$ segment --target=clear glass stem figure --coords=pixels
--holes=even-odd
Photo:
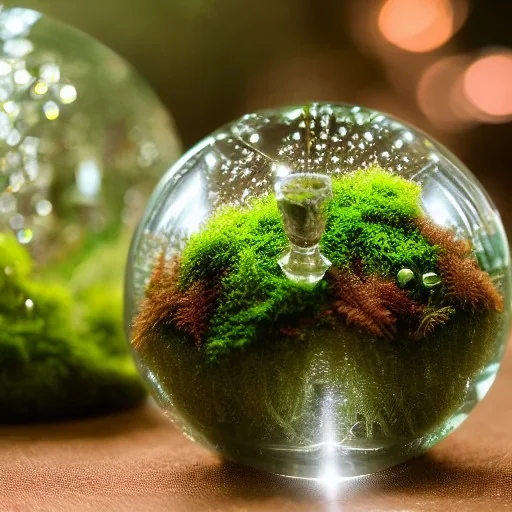
[[[314,284],[321,280],[332,263],[320,253],[318,244],[325,230],[326,222],[326,214],[325,209],[328,201],[332,196],[331,180],[327,175],[312,173],[295,173],[287,176],[276,183],[275,188],[278,204],[283,217],[284,227],[290,243],[290,247],[280,258],[278,262],[283,271],[288,278],[296,282]]]

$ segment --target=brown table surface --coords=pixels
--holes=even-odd
[[[220,511],[224,512],[271,511],[377,511],[388,510],[407,511],[512,510],[512,347],[510,345],[496,382],[488,396],[460,428],[426,455],[379,474],[342,484],[335,493],[329,493],[318,484],[261,473],[225,462],[185,438],[155,407],[148,405],[126,413],[85,421],[61,424],[0,429],[0,511],[96,511]]]

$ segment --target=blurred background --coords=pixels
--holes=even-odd
[[[446,145],[473,171],[488,190],[501,212],[508,232],[512,232],[512,205],[508,197],[512,182],[509,170],[512,109],[512,2],[497,0],[263,0],[256,2],[238,0],[132,0],[85,1],[54,0],[20,0],[5,2],[9,6],[31,7],[84,30],[112,48],[132,63],[149,82],[172,113],[187,148],[219,126],[249,111],[313,100],[325,100],[360,104],[390,113],[421,128]]]

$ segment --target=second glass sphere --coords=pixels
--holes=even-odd
[[[180,145],[169,116],[150,88],[120,56],[89,36],[32,10],[17,8],[1,9],[0,14],[0,382],[0,423],[29,422],[88,416],[131,406],[146,398],[145,390],[125,345],[122,317],[123,271],[130,239],[153,187],[179,154]]]

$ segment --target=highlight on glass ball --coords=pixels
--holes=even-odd
[[[212,134],[185,155],[161,181],[133,241],[126,291],[127,324],[138,363],[162,409],[193,439],[244,465],[289,476],[311,478],[341,478],[367,474],[395,465],[429,449],[455,429],[486,394],[495,377],[504,348],[510,315],[510,276],[508,246],[499,215],[477,181],[452,154],[424,134],[384,114],[360,107],[314,103],[310,105],[249,114]]]
[[[0,422],[28,421],[86,415],[129,405],[144,398],[145,393],[126,347],[122,318],[123,268],[133,229],[155,184],[178,154],[178,144],[167,115],[155,96],[124,61],[104,46],[84,34],[27,9],[5,9],[0,11],[0,379],[2,390],[0,401]]]

